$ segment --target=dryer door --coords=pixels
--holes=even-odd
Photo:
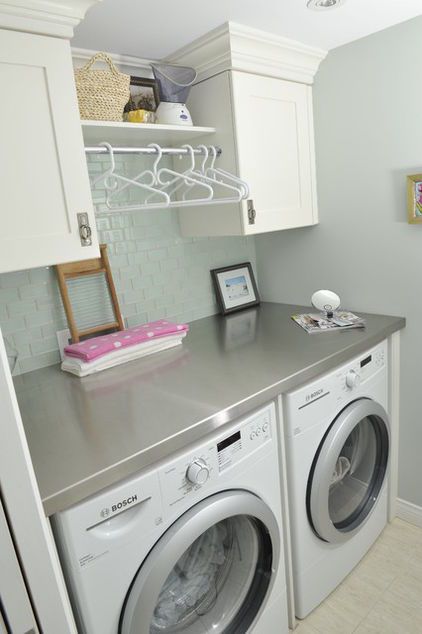
[[[266,603],[278,566],[280,551],[279,529],[273,513],[257,496],[244,491],[227,491],[212,496],[200,502],[184,514],[168,529],[150,552],[139,569],[127,594],[121,616],[119,630],[120,634],[168,634],[172,633],[203,634],[211,631],[215,634],[246,632]]]
[[[322,539],[331,543],[344,542],[357,533],[370,514],[376,504],[386,476],[389,454],[389,424],[387,412],[376,402],[364,397],[348,405],[334,421],[322,441],[315,457],[308,481],[307,498],[308,516],[315,532]]]

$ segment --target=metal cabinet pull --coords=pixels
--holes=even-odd
[[[90,227],[89,222],[88,214],[84,213],[78,213],[77,216],[78,221],[79,233],[81,241],[81,246],[92,246],[92,231]]]
[[[254,203],[252,199],[248,199],[247,202],[248,221],[250,225],[251,225],[255,224],[256,212],[255,208],[254,207]]]

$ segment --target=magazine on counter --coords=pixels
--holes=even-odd
[[[354,328],[361,328],[365,326],[365,322],[364,319],[348,311],[340,311],[335,311],[332,317],[328,317],[321,313],[311,313],[292,315],[292,319],[305,330],[310,334],[321,332],[336,331]]]

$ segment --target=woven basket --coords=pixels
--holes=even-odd
[[[130,97],[130,76],[119,72],[108,55],[104,53],[96,53],[84,67],[75,70],[75,79],[81,120],[122,121],[124,108]],[[99,60],[106,62],[109,68],[108,70],[90,70],[94,63]]]

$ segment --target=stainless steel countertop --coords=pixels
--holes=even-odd
[[[250,410],[338,365],[369,348],[406,324],[404,318],[366,314],[366,328],[333,333],[309,335],[291,320],[291,314],[310,310],[299,306],[265,303],[259,307],[226,317],[214,316],[193,322],[182,346],[81,379],[61,371],[57,365],[15,377],[15,386],[31,455],[46,514],[51,515],[177,451]]]

